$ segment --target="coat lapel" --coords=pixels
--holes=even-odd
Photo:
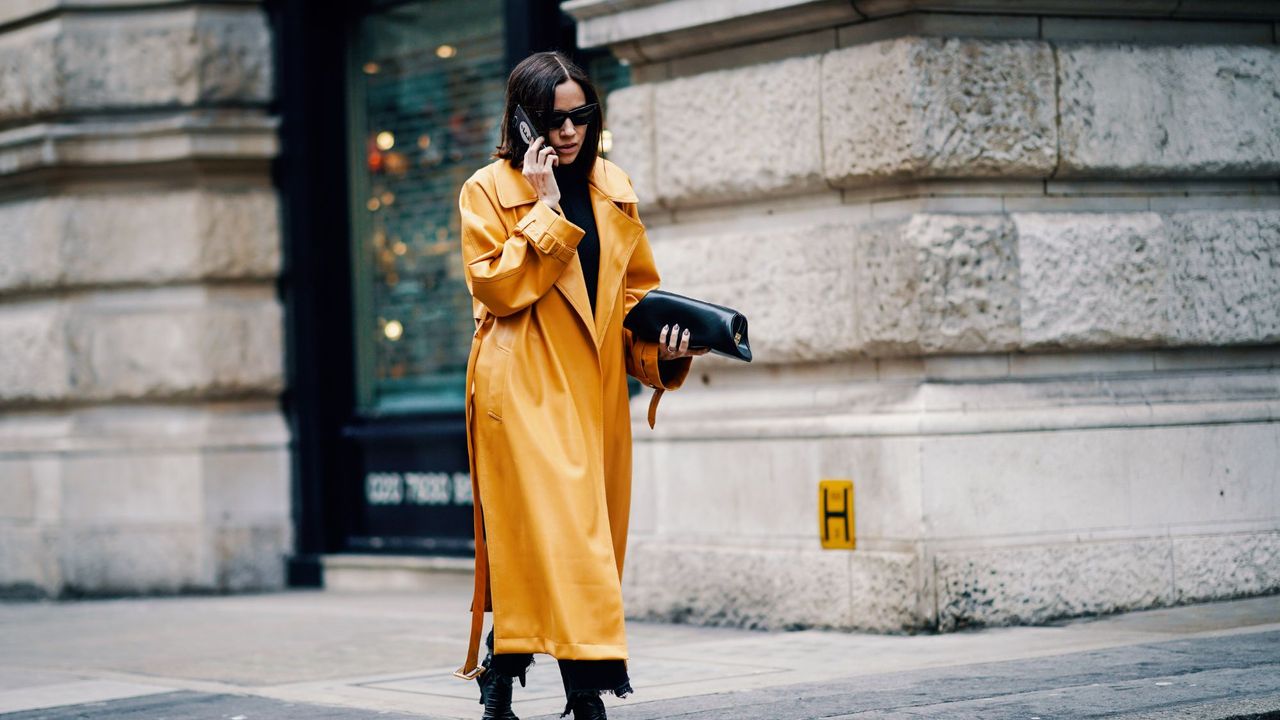
[[[606,159],[598,158],[589,180],[592,191],[592,203],[601,245],[597,287],[597,304],[594,318],[598,348],[605,336],[605,331],[616,309],[618,292],[624,281],[629,260],[644,229],[642,224],[622,211],[616,203],[633,204],[639,202],[630,183],[621,169]]]
[[[609,321],[614,310],[620,284],[624,282],[627,264],[644,227],[618,208],[615,203],[637,203],[637,197],[620,169],[604,158],[598,158],[589,179],[592,203],[600,244],[600,264],[597,280],[597,311],[593,317],[580,260],[575,256],[555,284],[576,312],[596,347],[600,347]],[[536,193],[520,171],[501,159],[497,164],[496,187],[499,204],[508,209],[533,204],[537,199]],[[517,211],[517,216],[523,215],[523,211]]]
[[[585,278],[579,258],[575,255],[564,271],[560,275],[555,284],[576,311],[579,318],[595,346],[599,348],[600,342],[593,321],[589,298],[585,283]]]
[[[627,266],[644,227],[620,210],[610,198],[602,192],[593,192],[592,197],[597,229],[601,239],[600,265],[597,282],[597,302],[595,318],[597,345],[601,343],[615,308],[620,287],[625,281]]]

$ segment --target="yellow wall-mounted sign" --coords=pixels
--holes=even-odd
[[[853,482],[849,480],[820,480],[818,503],[819,535],[823,549],[854,549],[856,540],[854,517],[854,495]]]

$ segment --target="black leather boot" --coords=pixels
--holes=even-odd
[[[590,691],[576,692],[569,697],[565,712],[561,717],[566,717],[571,711],[573,720],[607,720],[605,706],[598,692]]]
[[[481,691],[481,701],[484,706],[483,720],[520,720],[513,712],[511,707],[513,687],[513,679],[492,670],[488,670],[477,678]]]
[[[493,662],[493,635],[491,631],[487,641],[487,653],[481,664],[485,671],[476,678],[480,688],[480,702],[485,708],[482,720],[519,720],[512,710],[511,706],[513,691],[513,678],[491,669]],[[524,685],[523,672],[520,683]]]

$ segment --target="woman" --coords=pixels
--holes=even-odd
[[[688,330],[668,326],[657,343],[640,341],[622,326],[625,314],[660,283],[630,180],[616,165],[596,155],[603,118],[595,89],[583,71],[557,51],[528,56],[510,74],[497,159],[471,176],[460,192],[465,279],[472,294],[476,329],[467,370],[467,424],[475,504],[476,578],[470,648],[460,676],[478,679],[486,718],[511,719],[512,678],[523,678],[535,652],[557,657],[567,697],[565,712],[577,720],[606,718],[601,693],[630,693],[621,586],[630,502],[631,436],[626,373],[657,389],[674,390],[683,383],[693,358]],[[516,105],[527,111],[544,135],[527,144],[510,127]],[[486,659],[476,666],[484,610],[494,611]]]

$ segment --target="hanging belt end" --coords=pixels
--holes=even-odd
[[[648,409],[647,418],[650,429],[653,429],[656,421],[656,413],[659,402],[664,392],[663,388],[655,388]]]

